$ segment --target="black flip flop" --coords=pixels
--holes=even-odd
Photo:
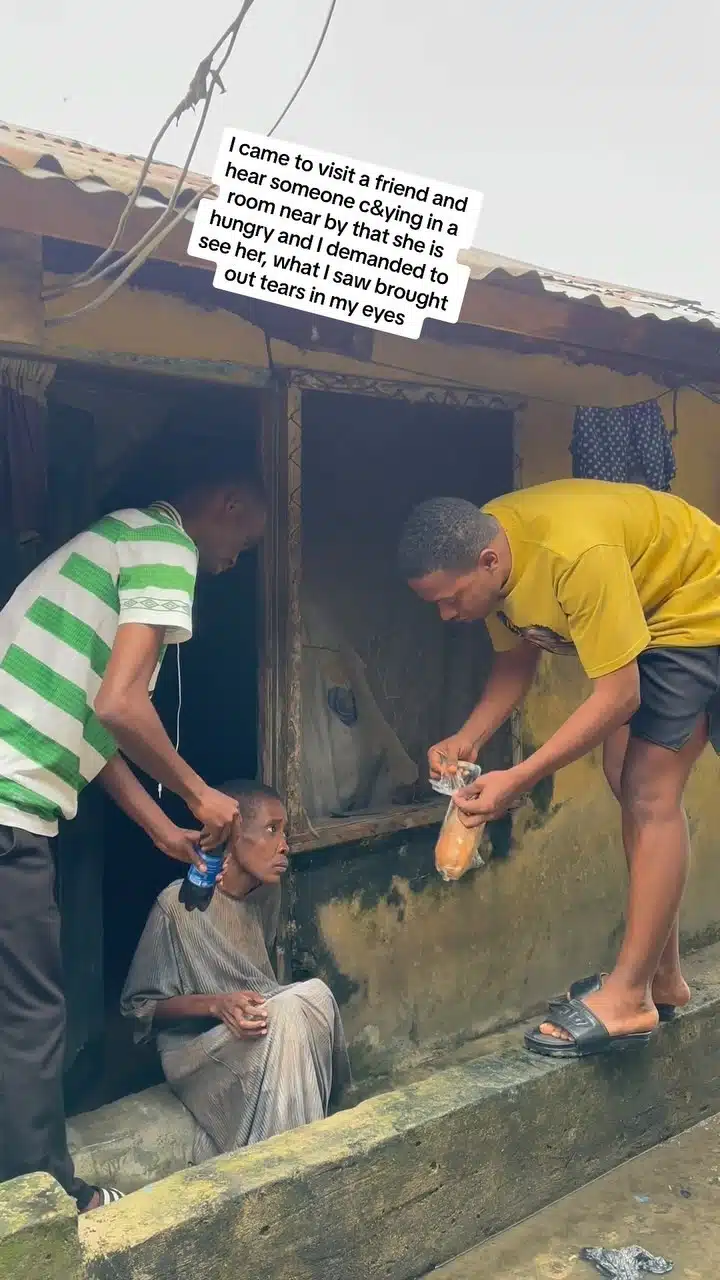
[[[525,1034],[525,1044],[528,1051],[548,1057],[578,1059],[596,1055],[620,1052],[649,1045],[653,1032],[611,1035],[600,1019],[578,998],[555,1004],[547,1020],[559,1029],[566,1031],[572,1038],[569,1042],[541,1032],[539,1027]]]
[[[580,999],[601,990],[605,975],[595,974],[572,983],[566,995],[551,998],[548,1004],[551,1010],[555,1009],[564,1004],[569,1000]],[[667,1004],[658,1004],[657,1006],[660,1022],[666,1023],[675,1019],[677,1012],[676,1006]]]

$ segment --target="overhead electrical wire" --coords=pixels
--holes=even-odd
[[[331,0],[324,24],[313,53],[304,74],[286,105],[269,131],[267,136],[273,136],[299,96],[313,69],[323,46],[336,8],[337,0]]]
[[[143,264],[174,227],[184,220],[188,210],[198,204],[201,198],[211,190],[211,186],[196,193],[184,208],[175,214],[172,220],[149,239],[144,236],[144,246],[140,252],[126,255],[121,261],[130,260],[118,276],[114,278],[109,286],[94,298],[72,312],[49,318],[45,321],[48,326],[54,326],[75,318],[85,313],[95,310],[111,297]],[[88,284],[96,282],[92,279]]]
[[[207,118],[212,97],[216,87],[226,92],[220,75],[232,53],[241,27],[255,0],[245,0],[239,13],[198,66],[185,96],[168,117],[152,144],[133,191],[129,197],[110,243],[91,266],[68,282],[44,291],[44,300],[56,299],[78,288],[87,288],[112,275],[113,279],[107,288],[83,306],[73,311],[48,319],[48,326],[62,324],[82,314],[96,309],[121,288],[198,202],[213,190],[213,183],[208,183],[177,211],[176,206]],[[144,185],[157,148],[172,124],[178,122],[185,111],[195,108],[201,102],[205,103],[183,167],[175,184],[167,205],[154,223],[135,244],[118,259],[111,260]],[[272,136],[295,102],[307,81],[323,46],[338,0],[331,0],[323,28],[302,78],[267,136]],[[213,66],[213,59],[227,42],[226,48],[217,66]]]
[[[204,107],[183,166],[166,206],[154,224],[128,253],[122,256],[124,261],[141,249],[150,238],[157,235],[174,211],[205,123],[214,91],[217,86],[224,92],[221,73],[232,53],[241,26],[255,0],[244,0],[241,10],[207,55],[199,62],[187,92],[168,117],[153,141],[134,188],[128,199],[110,243],[91,266],[69,283],[47,291],[44,295],[47,299],[60,296],[71,289],[88,286],[119,265],[116,261],[102,270],[118,244],[143,187],[158,147],[173,123],[178,123],[184,112],[195,107],[204,99]],[[226,41],[229,45],[217,67],[212,67],[213,59]]]

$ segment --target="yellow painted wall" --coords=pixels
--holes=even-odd
[[[434,1044],[502,1023],[531,1009],[569,980],[610,962],[623,924],[624,874],[617,813],[603,781],[596,753],[559,774],[548,814],[526,806],[516,820],[512,855],[456,886],[443,886],[430,875],[422,892],[397,873],[390,894],[369,903],[360,889],[319,889],[313,910],[324,959],[318,961],[319,971],[340,975],[350,993],[343,1010],[351,1043],[384,1061],[404,1061]],[[321,354],[304,354],[280,342],[273,344],[278,363],[378,376],[454,379],[499,392],[518,392],[528,400],[519,420],[517,441],[523,485],[569,475],[573,409],[576,404],[617,405],[646,399],[664,390],[644,377],[625,377],[598,366],[574,367],[552,357],[460,348],[379,336],[373,366]],[[127,289],[96,313],[48,333],[48,353],[71,354],[72,348],[265,365],[264,339],[245,322],[224,313],[208,313],[173,299]],[[684,931],[692,937],[715,929],[720,919],[720,866],[714,832],[720,828],[720,792],[717,761],[708,751],[691,783],[689,808],[695,843],[695,864],[685,906]],[[691,390],[679,395],[676,491],[720,519],[720,408]],[[544,740],[586,693],[584,678],[572,660],[544,658],[540,676],[525,709],[525,732],[536,742]]]
[[[683,925],[686,936],[694,937],[720,924],[720,864],[717,859],[715,834],[720,820],[720,770],[713,752],[709,748],[693,776],[688,793],[688,808],[694,840],[694,866],[686,898]],[[694,391],[684,389],[678,397],[676,453],[677,475],[673,490],[720,521],[720,407]],[[575,814],[581,818],[579,831],[586,834],[616,828],[614,804],[606,795],[597,752],[565,770],[557,777],[554,799],[564,807],[543,830],[543,840],[568,842],[575,827]],[[572,426],[572,409],[558,414],[546,405],[532,403],[523,416],[519,447],[523,462],[523,484],[530,484],[570,473],[569,445]],[[541,742],[558,725],[587,687],[577,664],[569,681],[567,661],[545,658],[540,680],[529,700],[525,716],[532,739]],[[610,403],[617,393],[622,403],[622,379],[606,370],[591,368],[582,371],[586,379],[585,403]],[[672,421],[671,396],[661,401],[669,426]],[[567,814],[572,805],[572,820]]]
[[[617,807],[607,788],[597,752],[557,775],[549,813],[540,813],[528,804],[516,815],[512,855],[453,887],[431,883],[419,893],[409,876],[395,875],[391,892],[367,908],[362,889],[346,897],[338,890],[323,893],[318,908],[320,934],[338,970],[359,987],[343,1009],[347,1030],[363,1068],[386,1070],[424,1056],[429,1046],[451,1043],[458,1035],[484,1032],[529,1013],[574,978],[610,965],[622,932],[625,876]],[[683,926],[686,939],[699,940],[720,928],[720,870],[716,834],[720,824],[720,768],[710,749],[698,766],[689,790],[689,813],[694,844],[694,864],[685,902]],[[689,391],[679,400],[678,492],[720,518],[720,409]],[[519,444],[525,485],[569,474],[572,407],[531,400],[520,421]],[[570,659],[543,657],[540,675],[524,709],[524,732],[536,744],[546,739],[589,691],[578,664]],[[598,368],[581,370],[585,403],[624,403],[625,380]],[[575,383],[579,373],[548,360],[540,362],[543,376]]]

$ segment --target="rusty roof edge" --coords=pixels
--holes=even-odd
[[[470,266],[470,281],[486,281],[512,288],[514,281],[529,283],[547,293],[624,312],[634,319],[652,317],[664,323],[686,323],[706,329],[720,330],[720,314],[696,301],[590,279],[541,267],[478,248],[472,248],[458,253],[458,261]],[[33,180],[51,178],[71,183],[86,194],[96,196],[109,193],[128,197],[136,186],[144,162],[139,156],[114,153],[74,140],[0,121],[0,166],[10,168],[22,176]],[[154,161],[150,167],[137,202],[139,209],[165,208],[181,171],[178,167]],[[185,177],[179,199],[180,205],[213,179],[191,171]],[[193,208],[184,214],[187,221],[192,223],[195,214]]]
[[[636,319],[653,317],[665,323],[681,322],[697,325],[703,328],[720,329],[720,314],[704,306],[698,301],[593,280],[555,271],[474,248],[458,252],[458,260],[471,268],[470,280],[512,285],[516,281],[531,281],[544,291],[565,297],[569,300],[598,303],[608,309],[621,310]]]
[[[0,161],[26,177],[57,176],[77,185],[84,180],[93,179],[103,182],[111,189],[127,195],[134,189],[145,162],[142,157],[112,152],[73,140],[0,121]],[[159,191],[167,199],[182,171],[179,167],[154,160],[151,165],[145,185]],[[212,180],[208,177],[189,171],[183,180],[182,191],[195,192]]]

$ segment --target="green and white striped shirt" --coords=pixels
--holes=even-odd
[[[197,569],[197,550],[173,508],[160,503],[146,511],[127,509],[110,514],[55,552],[29,575],[0,613],[0,823],[50,837],[57,833],[59,816],[70,820],[76,815],[78,794],[101,770],[118,749],[116,743],[94,714],[93,709],[119,625],[141,622],[164,629],[163,645],[185,642],[192,635],[192,607]],[[154,689],[160,663],[149,686]]]

